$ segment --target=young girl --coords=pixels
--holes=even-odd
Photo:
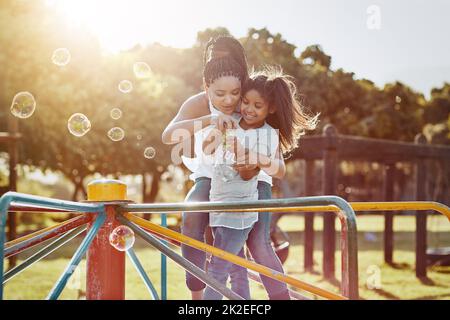
[[[210,154],[214,162],[211,184],[210,201],[229,201],[258,200],[257,176],[245,180],[236,172],[230,174],[230,165],[244,154],[249,152],[250,165],[256,165],[268,172],[272,172],[276,164],[275,155],[279,147],[285,153],[292,151],[297,145],[298,139],[305,130],[310,130],[315,128],[318,116],[312,117],[305,114],[296,96],[296,88],[290,77],[282,74],[280,69],[269,68],[262,72],[254,75],[246,83],[243,89],[244,97],[241,106],[241,115],[236,130],[226,130],[226,134],[213,126],[209,127],[209,132],[203,144],[204,154]],[[214,236],[214,246],[237,255],[242,250],[247,238],[258,218],[258,212],[210,212],[210,223]],[[207,272],[221,283],[225,284],[233,264],[213,255]],[[204,294],[204,300],[214,300],[221,299],[222,295],[211,288],[207,287]]]

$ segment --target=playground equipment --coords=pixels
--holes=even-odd
[[[7,119],[8,132],[0,132],[0,143],[8,145],[9,163],[9,172],[8,185],[0,188],[0,195],[2,195],[9,191],[17,191],[17,173],[16,166],[18,162],[18,142],[22,137],[19,132],[18,125],[18,119],[8,114]],[[16,217],[14,213],[8,215],[8,222],[9,238],[16,238]],[[9,266],[11,267],[15,266],[16,261],[13,255],[9,260]]]
[[[323,129],[322,135],[302,137],[301,147],[296,150],[289,161],[298,159],[305,160],[305,195],[320,194],[338,194],[338,170],[340,161],[358,161],[379,163],[384,172],[383,184],[378,187],[383,191],[382,199],[386,203],[394,201],[396,162],[410,163],[415,171],[415,194],[411,196],[418,201],[423,201],[427,200],[426,184],[428,172],[426,165],[427,161],[438,162],[447,167],[450,162],[450,147],[439,145],[428,145],[424,134],[417,134],[414,143],[410,143],[353,136],[339,134],[336,128],[328,123]],[[427,248],[427,214],[426,209],[420,209],[426,212],[416,211],[416,236],[415,240],[416,256],[416,276],[421,279],[427,276],[427,261],[431,255],[434,259],[450,254],[449,250]],[[324,215],[322,272],[327,279],[335,279],[335,252],[336,244],[335,217],[331,215]],[[400,205],[393,209],[374,208],[373,210],[380,211],[385,220],[384,235],[384,259],[387,264],[393,264],[394,243],[393,239],[394,233],[393,227],[394,211],[405,210],[419,210],[414,207],[408,209]],[[305,214],[305,242],[304,262],[305,270],[313,270],[314,234],[314,216],[317,214],[311,211]],[[323,166],[321,187],[320,191],[315,189],[314,184],[317,180],[315,173],[317,162],[322,162]]]
[[[102,181],[88,185],[88,203],[81,203],[58,200],[9,192],[0,199],[1,224],[0,257],[1,262],[0,269],[3,270],[3,258],[23,251],[47,239],[58,238],[19,266],[1,275],[0,279],[3,284],[19,272],[47,255],[71,239],[79,232],[83,231],[80,227],[87,225],[87,234],[47,298],[52,299],[58,298],[82,257],[87,253],[87,299],[125,299],[125,253],[116,250],[109,243],[108,238],[111,231],[121,223],[127,225],[146,241],[207,284],[220,292],[229,299],[241,299],[235,293],[219,284],[201,270],[179,255],[143,228],[210,253],[270,277],[325,298],[332,299],[358,298],[357,248],[356,237],[356,224],[352,208],[339,197],[330,196],[229,203],[132,204],[125,200],[126,186],[119,181]],[[137,217],[131,212],[145,212],[163,214],[168,212],[217,211],[243,211],[247,210],[260,211],[286,211],[290,209],[317,205],[336,206],[338,215],[342,223],[342,296],[308,284],[291,277],[233,255]],[[7,213],[16,211],[51,212],[76,212],[84,214],[67,222],[4,244],[4,230]],[[142,267],[138,269],[148,288],[152,287],[147,277],[143,275]],[[162,273],[163,283],[166,277],[164,269]],[[3,285],[0,292],[2,298]]]
[[[241,297],[216,281],[203,271],[179,255],[165,244],[164,239],[172,239],[212,254],[256,272],[326,299],[358,299],[358,273],[357,230],[354,210],[397,210],[401,208],[412,208],[416,210],[436,210],[450,218],[450,208],[435,202],[389,203],[374,204],[368,203],[356,203],[350,204],[341,198],[334,196],[325,196],[267,200],[246,202],[221,203],[134,204],[126,200],[126,184],[116,180],[99,180],[88,185],[88,202],[82,203],[58,200],[9,192],[0,198],[0,279],[2,283],[0,290],[0,298],[3,298],[3,285],[14,276],[41,259],[86,230],[87,233],[62,274],[48,295],[46,299],[57,299],[83,257],[87,253],[86,299],[125,299],[125,255],[126,253],[141,276],[152,298],[159,299],[158,295],[149,278],[145,273],[133,250],[129,249],[127,253],[116,250],[109,243],[108,238],[113,229],[122,224],[128,226],[138,235],[175,262],[229,299],[242,299]],[[286,212],[309,211],[322,211],[337,215],[341,223],[341,250],[342,266],[341,295],[322,289],[221,250],[138,217],[132,213],[151,213],[164,215],[169,212],[183,212],[213,211],[258,211]],[[5,244],[5,224],[8,213],[18,211],[45,212],[75,212],[83,214],[67,221],[12,241]],[[57,238],[18,266],[3,274],[3,259],[24,251],[43,241]],[[166,284],[167,278],[165,262],[163,258],[161,267],[162,298],[166,299]],[[255,273],[250,278],[255,279]]]

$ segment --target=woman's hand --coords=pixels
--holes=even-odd
[[[230,115],[222,114],[218,114],[220,115],[212,115],[211,118],[211,124],[221,131],[224,132],[228,129],[236,129],[237,127],[237,120]]]

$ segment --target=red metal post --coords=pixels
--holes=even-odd
[[[88,251],[87,256],[86,296],[87,300],[125,300],[125,252],[119,251],[109,244],[109,235],[120,223],[116,220],[114,206],[105,206],[107,215],[106,221],[93,241]]]

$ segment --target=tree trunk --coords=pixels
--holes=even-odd
[[[159,190],[160,176],[161,178],[162,173],[157,170],[153,170],[155,171],[152,171],[152,179],[150,192],[147,194],[146,190],[144,188],[143,197],[143,202],[146,203],[153,203],[155,200],[158,194]],[[144,219],[149,220],[151,219],[151,214],[147,213],[145,214],[144,215]],[[143,176],[143,181],[145,181],[145,173]]]
[[[73,179],[70,180],[74,183],[75,187],[74,191],[72,195],[72,201],[76,202],[77,200],[78,202],[78,195],[80,191],[82,192],[84,200],[85,199],[87,199],[87,194],[86,190],[83,185],[83,183],[84,177],[82,177],[79,182],[78,182]],[[72,218],[76,216],[78,214],[74,213],[70,213],[68,218]]]

